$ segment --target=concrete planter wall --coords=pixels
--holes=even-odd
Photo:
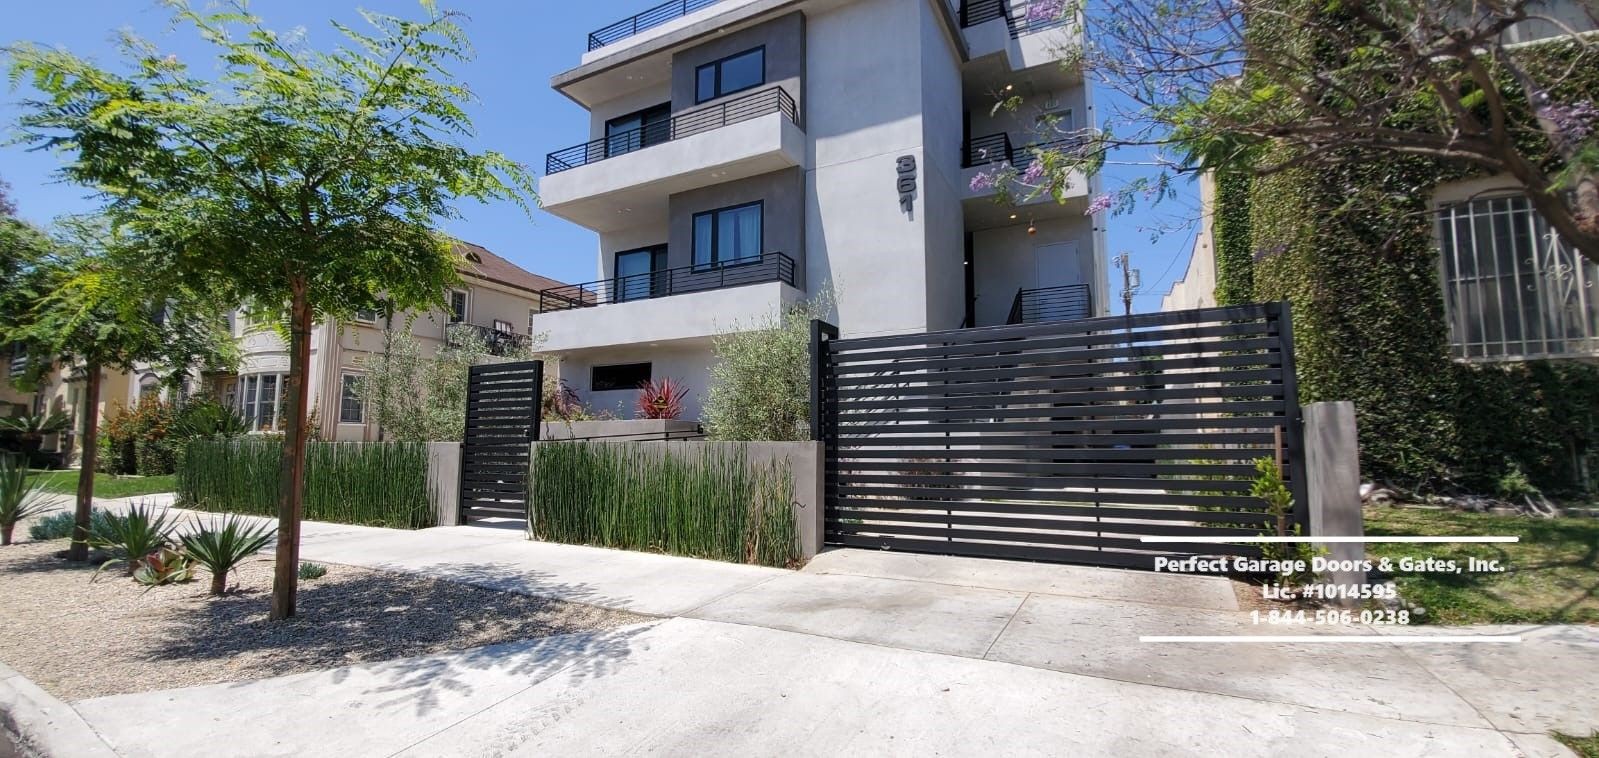
[[[820,551],[823,532],[822,498],[823,494],[822,467],[822,447],[820,442],[742,442],[593,440],[594,444],[614,444],[634,446],[664,455],[679,456],[703,456],[714,451],[725,451],[742,447],[749,467],[764,467],[773,462],[785,463],[791,474],[793,486],[790,504],[795,517],[800,554],[806,561]],[[565,444],[558,440],[546,440],[532,444],[539,445]],[[530,475],[536,480],[538,473],[536,465]],[[537,505],[530,503],[530,510]]]
[[[600,439],[611,441],[636,441],[680,438],[699,433],[699,424],[690,421],[657,419],[636,419],[632,420],[550,421],[542,423],[541,440]]]

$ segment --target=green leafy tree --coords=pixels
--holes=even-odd
[[[702,410],[707,432],[713,439],[744,441],[795,441],[809,439],[810,387],[810,324],[813,319],[827,318],[833,299],[825,291],[778,314],[770,315],[752,329],[731,331],[714,337],[713,349],[717,359],[711,370],[711,382]]]
[[[35,387],[49,372],[81,373],[85,387],[80,433],[82,455],[76,503],[74,538],[67,553],[70,560],[86,561],[99,431],[98,405],[103,371],[149,366],[172,372],[225,361],[228,346],[215,302],[185,287],[166,288],[144,276],[143,250],[124,246],[122,239],[97,218],[74,218],[61,223],[56,239],[28,233],[29,244],[5,251],[10,278],[4,294],[0,294],[0,341],[20,343],[29,359],[21,384]]]
[[[445,288],[457,280],[457,256],[434,228],[439,221],[457,216],[457,199],[514,201],[526,210],[534,189],[528,171],[497,152],[473,152],[459,143],[473,134],[466,108],[473,93],[449,74],[447,67],[472,55],[458,16],[424,1],[419,21],[365,12],[368,32],[334,24],[343,39],[333,50],[317,50],[301,35],[278,35],[237,0],[218,13],[198,13],[181,0],[169,0],[177,25],[190,27],[215,48],[216,60],[201,68],[214,77],[197,76],[178,56],[162,54],[154,44],[123,34],[123,70],[111,71],[68,52],[26,45],[11,48],[12,77],[28,81],[42,96],[24,103],[23,132],[37,145],[52,147],[66,156],[65,177],[103,192],[109,213],[128,233],[148,242],[152,265],[190,284],[273,313],[289,325],[289,360],[272,619],[294,616],[307,432],[309,337],[317,319],[351,319],[358,310],[443,308]]]

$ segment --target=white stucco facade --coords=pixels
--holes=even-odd
[[[1104,234],[1098,219],[1085,215],[1098,181],[1081,177],[1070,183],[1061,203],[1049,197],[1010,207],[972,184],[972,176],[1007,160],[1030,161],[1030,144],[1066,145],[1096,124],[1091,97],[1080,73],[1060,66],[1062,54],[1082,38],[1079,26],[1022,24],[1026,3],[1014,3],[1010,16],[962,26],[960,0],[723,0],[630,36],[612,40],[584,55],[576,68],[553,76],[551,85],[591,113],[588,144],[552,151],[540,192],[547,210],[596,231],[599,242],[594,286],[564,292],[577,307],[534,317],[563,379],[592,407],[630,418],[634,399],[624,391],[591,391],[595,367],[649,363],[651,378],[679,378],[692,392],[684,417],[696,417],[708,388],[713,335],[762,323],[761,316],[827,290],[834,307],[829,317],[847,337],[1005,324],[1020,290],[1082,286],[1088,294],[1083,317],[1106,313]],[[762,255],[791,259],[793,272],[770,270],[768,280],[704,292],[674,284],[719,265],[707,250],[732,243],[720,213],[740,205],[760,208],[760,231],[747,233]],[[734,72],[741,90],[722,92],[725,60],[760,59],[763,75],[750,81],[747,66]],[[990,113],[998,92],[1021,94],[1026,104],[1016,112]],[[1010,145],[1003,157],[970,147],[998,142]],[[707,128],[707,114],[735,114]],[[908,202],[901,181],[914,174]]]

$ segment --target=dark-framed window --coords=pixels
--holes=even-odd
[[[364,424],[364,405],[360,393],[361,374],[342,374],[339,423],[352,424]]]
[[[764,50],[763,46],[735,54],[697,67],[695,72],[696,104],[763,85],[765,81]]]
[[[616,253],[613,266],[613,276],[615,280],[613,300],[617,302],[661,296],[664,283],[658,273],[667,269],[667,249],[664,244]]]
[[[647,362],[591,367],[591,391],[635,390],[651,379],[652,364]]]
[[[466,321],[468,313],[468,296],[465,290],[450,290],[449,295],[449,322],[453,324]]]
[[[606,123],[606,157],[623,154],[670,140],[671,103],[667,102],[610,119]]]
[[[696,268],[760,261],[763,246],[764,206],[763,200],[695,214],[692,219],[692,260]]]

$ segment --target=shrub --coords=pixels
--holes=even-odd
[[[823,291],[809,302],[798,304],[752,330],[734,330],[714,338],[715,365],[711,368],[711,384],[702,410],[708,433],[712,439],[749,441],[768,440],[789,441],[809,439],[810,346],[810,321],[825,317],[831,306],[831,297]]]
[[[139,502],[130,507],[126,514],[107,513],[100,522],[92,524],[89,543],[93,547],[106,550],[113,556],[100,569],[119,561],[125,562],[127,574],[132,575],[147,558],[172,544],[171,533],[176,523],[170,512]]]
[[[69,511],[59,511],[43,517],[29,526],[29,538],[35,541],[44,541],[71,538],[75,524],[75,515]],[[98,525],[103,524],[107,512],[98,508],[91,510],[91,533]]]
[[[307,466],[304,481],[304,519],[404,529],[419,529],[436,525],[436,514],[426,478],[426,446],[415,443],[351,443],[317,442],[307,445]],[[184,446],[174,485],[181,505],[198,510],[230,512],[272,517],[277,514],[281,441],[249,439],[233,441],[195,440]]]
[[[658,381],[651,379],[640,387],[637,399],[637,410],[640,417],[647,419],[678,419],[682,412],[682,404],[687,392],[679,381],[666,377]]]
[[[321,564],[310,562],[303,562],[299,565],[298,572],[298,578],[306,581],[318,579],[326,575],[327,571],[327,567]]]
[[[230,514],[219,521],[180,536],[185,553],[196,563],[212,573],[210,595],[221,595],[225,592],[227,574],[245,559],[266,547],[275,538],[276,530],[266,524],[253,523],[246,518]]]
[[[385,345],[366,365],[365,378],[360,384],[360,395],[372,412],[373,419],[383,427],[388,438],[404,442],[460,441],[463,437],[469,367],[496,359],[488,341],[473,331],[465,330],[452,331],[446,347],[430,358],[423,358],[421,343],[406,332],[392,331],[385,332]],[[532,347],[519,345],[499,351],[499,360],[527,360],[533,358]]]
[[[196,439],[229,439],[242,436],[250,432],[250,422],[232,408],[213,398],[203,396],[190,399],[174,416],[169,430],[172,439],[184,441]],[[311,428],[317,428],[312,423]]]
[[[693,442],[665,450],[628,443],[579,442],[537,444],[534,450],[535,475],[530,482],[531,530],[537,538],[551,541],[653,551],[730,561],[785,567],[799,561],[797,533],[791,506],[792,478],[785,465],[750,466],[743,446],[700,445]]]
[[[168,439],[150,439],[146,440],[138,440],[135,445],[136,455],[136,473],[141,476],[153,476],[174,473],[176,464],[176,453],[173,442]]]
[[[103,441],[101,451],[105,459],[104,469],[107,473],[153,475],[172,473],[175,457],[169,449],[151,448],[141,455],[140,444],[160,443],[167,437],[173,420],[172,407],[152,395],[139,401],[132,409],[107,412],[108,419],[102,432]]]
[[[144,557],[133,573],[134,580],[140,584],[150,587],[193,580],[194,570],[194,562],[187,554],[167,548],[161,549]]]
[[[27,476],[28,470],[23,462],[16,456],[0,456],[0,545],[11,545],[16,524],[22,520],[44,513],[54,506],[42,484],[29,485]]]

